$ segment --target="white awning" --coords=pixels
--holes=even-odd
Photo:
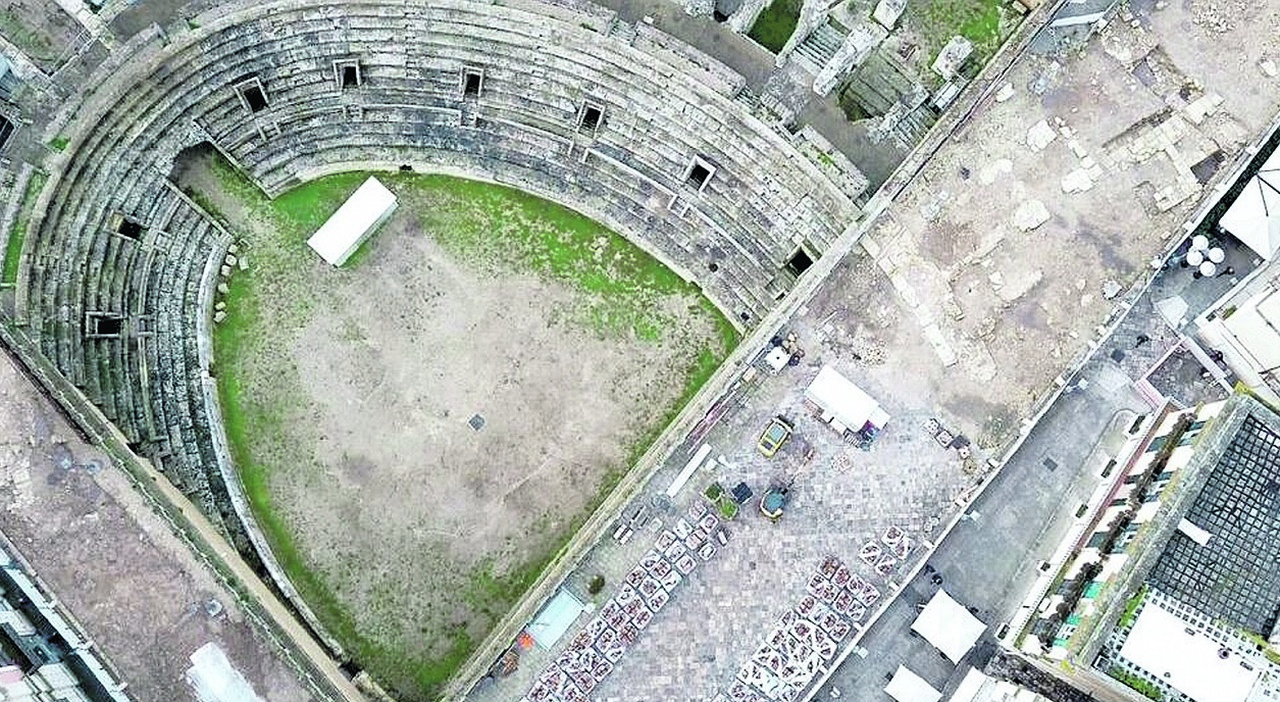
[[[539,646],[544,649],[549,649],[561,638],[585,608],[584,604],[566,590],[561,589],[552,597],[528,626],[526,630]]]
[[[1280,292],[1268,291],[1253,297],[1243,304],[1229,316],[1222,320],[1222,326],[1234,339],[1237,345],[1247,354],[1256,371],[1263,373],[1280,367],[1280,301]]]
[[[1203,633],[1190,628],[1188,623],[1148,599],[1120,651],[1120,656],[1159,678],[1197,702],[1244,702],[1260,675],[1259,669],[1248,669],[1242,666],[1243,660],[1236,653],[1229,653],[1226,658],[1221,657],[1222,646]]]
[[[234,666],[220,646],[210,641],[199,648],[189,656],[192,666],[186,670],[186,679],[196,693],[199,699],[209,702],[262,702],[262,698],[255,693],[251,685],[240,670]]]
[[[389,217],[396,207],[396,196],[371,175],[309,239],[307,244],[331,265],[340,266],[358,249],[359,245]]]
[[[830,366],[824,366],[805,391],[805,398],[817,405],[823,412],[825,421],[837,423],[855,431],[860,430],[869,423],[878,428],[882,428],[889,418],[876,401],[855,384]]]
[[[1233,235],[1265,260],[1271,259],[1280,249],[1280,148],[1267,159],[1254,177],[1250,179],[1240,194],[1219,221],[1219,225]]]
[[[977,669],[970,669],[950,698],[948,702],[974,702],[984,685],[990,678]]]
[[[939,590],[921,612],[913,623],[911,628],[918,633],[953,662],[958,663],[973,646],[985,630],[987,626],[972,615],[962,606],[946,594],[944,590]]]
[[[884,689],[886,693],[899,702],[938,702],[942,695],[922,678],[904,666],[900,665],[888,684]]]

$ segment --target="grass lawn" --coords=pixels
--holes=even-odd
[[[773,0],[758,17],[748,34],[750,38],[776,54],[780,52],[790,38],[797,25],[803,0]]]
[[[5,7],[0,9],[0,32],[16,46],[33,59],[46,62],[52,61],[57,58],[57,51],[48,35],[42,32],[32,29],[26,18],[21,15],[20,8]]]
[[[1006,14],[1006,0],[934,0],[907,10],[906,21],[915,27],[924,37],[930,63],[935,59],[939,51],[957,34],[970,40],[975,48],[975,55],[972,61],[984,62],[993,55],[1012,26],[1001,26]]]
[[[214,329],[215,372],[229,441],[250,505],[283,568],[330,633],[340,641],[356,664],[393,689],[401,701],[430,699],[479,644],[464,623],[421,633],[445,644],[445,652],[429,658],[363,633],[324,574],[314,570],[297,544],[287,519],[273,505],[270,480],[283,467],[256,461],[254,447],[265,441],[288,443],[291,431],[281,418],[295,397],[272,398],[272,405],[246,401],[246,379],[238,376],[236,359],[271,334],[262,328],[266,319],[280,319],[279,311],[268,308],[289,299],[288,318],[304,320],[312,313],[306,297],[278,294],[315,261],[304,240],[368,177],[366,173],[338,174],[303,185],[271,201],[223,160],[215,159],[212,166],[222,188],[256,218],[269,222],[277,238],[249,241],[245,252],[251,268],[232,277],[225,297],[229,317]],[[573,323],[602,337],[658,341],[665,333],[663,311],[648,303],[656,293],[691,293],[695,288],[633,244],[575,212],[511,188],[445,176],[381,173],[377,176],[400,196],[399,211],[414,212],[426,202],[458,203],[457,212],[482,212],[482,217],[461,218],[435,233],[438,244],[453,256],[482,268],[530,274],[564,283],[588,294]],[[568,518],[562,526],[534,525],[549,546],[524,562],[501,567],[483,560],[466,574],[466,591],[450,594],[474,614],[492,622],[505,615],[633,463],[719,365],[739,339],[735,329],[704,297],[698,312],[714,318],[719,342],[690,358],[678,403],[663,409],[661,422],[643,427],[628,450],[627,465],[608,470],[588,510]],[[217,207],[202,193],[192,192],[194,200],[217,215]],[[366,244],[344,267],[359,267],[370,245]]]
[[[12,285],[16,283],[19,269],[21,253],[30,219],[30,209],[34,203],[47,179],[48,175],[40,171],[34,171],[26,187],[20,207],[8,236],[4,254],[2,275],[0,275],[0,283],[7,285]]]

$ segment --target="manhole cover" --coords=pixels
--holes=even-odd
[[[478,431],[484,427],[486,422],[485,418],[479,414],[474,414],[468,422],[472,429]]]
[[[1046,457],[1043,461],[1044,467],[1051,472],[1055,470],[1058,466],[1057,462],[1050,458]]]

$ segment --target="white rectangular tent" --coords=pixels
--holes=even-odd
[[[867,423],[878,429],[883,428],[890,417],[880,406],[878,402],[832,367],[828,365],[823,367],[805,391],[805,398],[819,407],[823,414],[824,421],[830,422],[839,429],[862,430]]]
[[[1225,658],[1220,656],[1221,644],[1209,638],[1205,632],[1198,632],[1188,626],[1188,622],[1148,599],[1120,651],[1120,657],[1156,676],[1197,702],[1245,702],[1262,672],[1256,668],[1246,668],[1238,655],[1230,654]]]
[[[886,693],[899,702],[938,702],[941,698],[941,694],[926,681],[906,667],[900,665],[888,684],[884,689]]]
[[[958,663],[973,646],[985,630],[987,626],[971,614],[944,591],[940,589],[918,615],[911,628],[918,633],[953,662]]]
[[[1219,221],[1219,225],[1238,239],[1265,260],[1271,259],[1280,249],[1280,149],[1276,150],[1264,163],[1253,177],[1249,179],[1244,188]]]
[[[341,266],[358,248],[394,211],[397,203],[395,195],[371,175],[308,240],[307,244],[331,265]]]

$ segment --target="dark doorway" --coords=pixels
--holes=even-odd
[[[791,256],[786,265],[787,270],[797,277],[798,277],[810,268],[813,263],[813,259],[803,248],[799,248]]]
[[[482,84],[482,73],[471,70],[465,72],[464,81],[464,89],[463,94],[465,98],[474,98],[480,95]]]
[[[90,333],[95,335],[104,336],[118,336],[121,332],[123,327],[123,323],[121,319],[116,317],[92,317],[90,320]]]
[[[711,175],[711,171],[700,162],[695,162],[690,169],[686,182],[693,187],[700,190],[706,185]]]
[[[144,231],[143,225],[126,218],[122,217],[117,227],[117,233],[127,238],[134,240],[140,240]]]
[[[593,132],[600,126],[602,119],[602,112],[600,108],[588,104],[584,109],[581,123],[582,129]]]
[[[268,103],[265,94],[259,85],[255,84],[251,84],[242,87],[240,92],[251,112],[256,113],[266,109]]]
[[[3,116],[0,116],[0,150],[4,147],[14,130],[12,122]]]

